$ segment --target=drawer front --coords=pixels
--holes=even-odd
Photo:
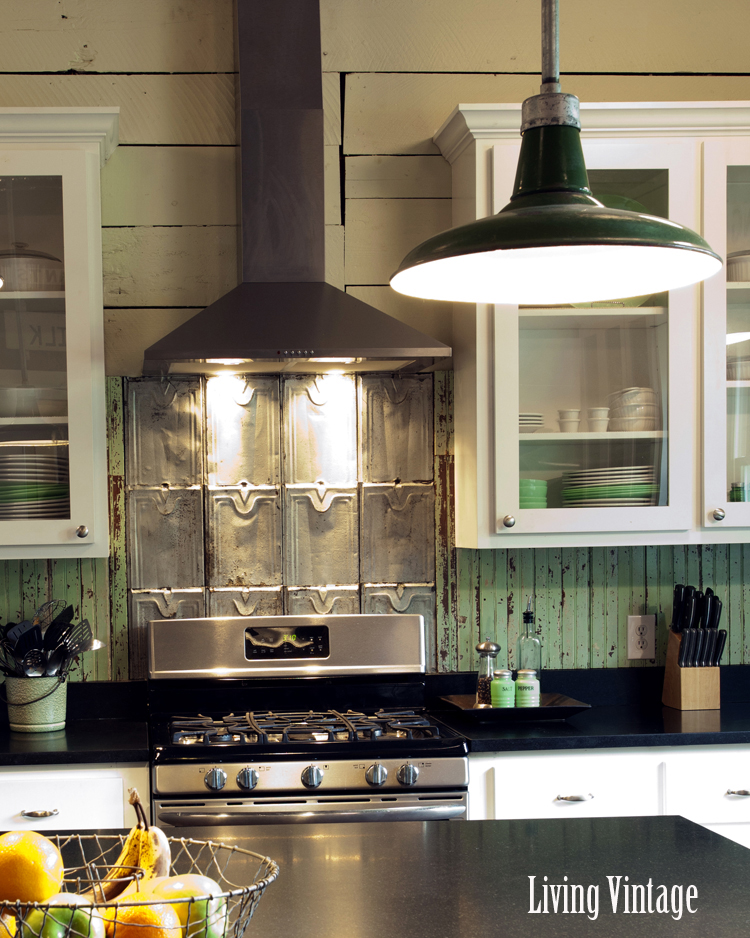
[[[630,752],[610,752],[606,754],[535,755],[527,754],[498,759],[494,766],[494,816],[499,819],[545,818],[556,817],[609,817],[655,815],[660,814],[660,759]]]
[[[703,753],[675,753],[666,759],[666,811],[670,814],[678,814],[700,823],[750,823],[750,751],[718,752],[714,750]]]
[[[123,778],[90,774],[70,774],[51,771],[31,774],[17,773],[6,775],[0,774],[0,830],[81,830],[101,828],[124,828],[123,791]]]

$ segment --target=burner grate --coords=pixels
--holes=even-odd
[[[232,713],[216,718],[200,714],[190,717],[181,716],[173,717],[170,722],[170,733],[173,744],[180,745],[208,746],[285,744],[292,742],[355,742],[385,740],[435,739],[440,737],[440,728],[415,710],[387,710],[381,709],[368,714],[353,710],[341,711],[255,711],[237,715]]]

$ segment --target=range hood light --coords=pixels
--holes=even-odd
[[[522,143],[513,193],[509,204],[496,215],[445,231],[420,244],[407,255],[389,283],[399,293],[429,299],[483,303],[543,305],[596,301],[656,293],[702,281],[720,271],[722,260],[697,233],[672,221],[648,214],[607,208],[591,194],[580,139],[579,99],[559,91],[558,0],[542,0],[542,93],[524,100],[522,115]]]
[[[236,359],[224,358],[210,358],[205,360],[207,364],[225,365],[229,366],[245,364],[248,360],[243,358]]]

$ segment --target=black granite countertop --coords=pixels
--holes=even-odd
[[[5,726],[0,728],[0,766],[124,763],[145,763],[149,761],[148,733],[146,721],[135,721],[104,719],[100,720],[67,720],[65,729],[46,733],[13,733]]]
[[[260,900],[247,934],[277,938],[396,938],[495,938],[499,935],[562,938],[584,935],[605,938],[620,936],[746,938],[750,913],[750,851],[681,817],[646,817],[515,821],[424,822],[281,825],[246,827],[192,828],[184,833],[198,840],[212,839],[253,850],[277,861],[281,871]],[[256,866],[235,853],[230,877],[241,884],[252,879]],[[571,911],[572,890],[559,893],[558,911],[553,911],[551,886],[576,886],[576,912]],[[608,877],[620,885],[614,908]],[[544,914],[544,885],[549,887]]]

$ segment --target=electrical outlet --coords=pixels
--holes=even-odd
[[[655,659],[655,628],[656,616],[652,615],[628,616],[628,659]]]

